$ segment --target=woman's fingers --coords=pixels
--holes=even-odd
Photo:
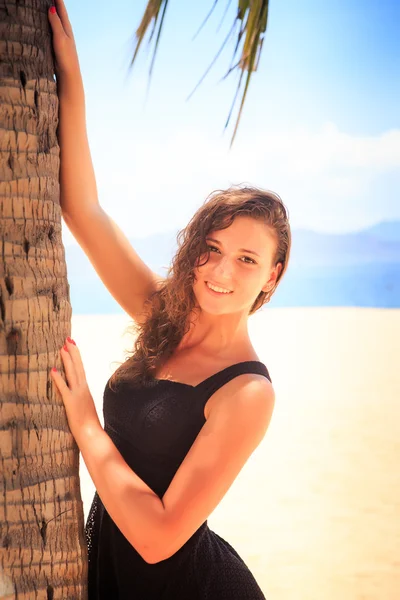
[[[62,398],[66,397],[66,395],[71,392],[70,391],[60,372],[56,370],[56,371],[52,370],[51,373],[54,380],[61,394]]]
[[[77,379],[78,386],[83,384],[86,385],[86,376],[83,365],[80,352],[77,346],[71,342],[70,343],[67,339],[66,343],[74,368]]]
[[[61,350],[61,355],[68,385],[68,388],[64,388],[73,393],[79,393],[86,390],[87,384],[86,377],[79,350],[73,342],[66,340],[65,345]]]
[[[63,24],[57,12],[52,12],[52,7],[50,7],[48,12],[49,14],[49,19],[54,35],[59,36],[65,36],[66,34]]]
[[[55,4],[57,11],[65,32],[69,37],[73,37],[72,27],[71,26],[66,8],[65,3],[61,0],[55,0]]]
[[[52,13],[52,7],[49,8],[48,15],[52,30],[52,41],[55,58],[54,65],[57,78],[57,83],[61,85],[68,85],[68,82],[76,81],[81,82],[80,67],[74,39],[66,10],[62,0],[56,0],[56,11]]]
[[[79,381],[74,362],[68,350],[61,348],[61,354],[63,361],[65,371],[68,384],[70,390],[73,391],[78,387]]]

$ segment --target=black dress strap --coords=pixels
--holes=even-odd
[[[271,383],[272,381],[267,368],[265,364],[259,361],[244,361],[229,366],[214,374],[209,377],[196,386],[196,391],[206,400],[222,386],[237,376],[243,374],[252,373],[264,375]]]

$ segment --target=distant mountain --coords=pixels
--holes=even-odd
[[[271,301],[270,306],[357,306],[400,307],[400,221],[380,223],[361,231],[342,234],[329,234],[302,229],[292,230],[292,249],[288,270]],[[65,246],[68,278],[71,288],[71,301],[74,313],[93,314],[115,313],[123,311],[106,289],[82,249],[76,245]],[[165,277],[177,247],[176,236],[178,231],[150,235],[141,239],[129,239],[132,245],[144,261],[156,272]]]
[[[291,266],[336,266],[387,263],[391,264],[400,262],[400,222],[383,222],[365,230],[342,234],[329,234],[300,229],[292,231],[292,241]]]
[[[400,221],[385,221],[368,228],[365,232],[382,241],[391,242],[400,242]]]

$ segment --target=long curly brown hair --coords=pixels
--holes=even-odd
[[[267,292],[261,291],[250,308],[249,316],[269,301],[287,269],[291,246],[291,233],[288,216],[288,211],[281,199],[276,193],[249,186],[233,186],[226,190],[213,191],[196,212],[186,227],[177,234],[178,249],[169,268],[166,278],[145,302],[146,318],[140,323],[134,322],[131,331],[136,337],[132,353],[113,374],[109,381],[110,388],[118,382],[127,381],[131,384],[150,386],[156,384],[155,373],[171,356],[190,327],[190,317],[196,304],[193,286],[196,268],[207,263],[210,253],[206,240],[211,231],[221,230],[229,227],[237,215],[248,216],[263,221],[275,232],[277,241],[273,265],[282,264],[282,268],[276,279],[274,286]],[[200,265],[199,260],[202,255],[207,255],[206,261]]]

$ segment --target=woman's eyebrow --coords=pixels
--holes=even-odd
[[[240,251],[238,252],[244,252],[256,255],[258,257],[260,257],[261,256],[254,251],[242,248],[238,250]],[[219,241],[213,238],[209,237],[207,237],[207,240],[209,240],[220,245],[223,245]]]

